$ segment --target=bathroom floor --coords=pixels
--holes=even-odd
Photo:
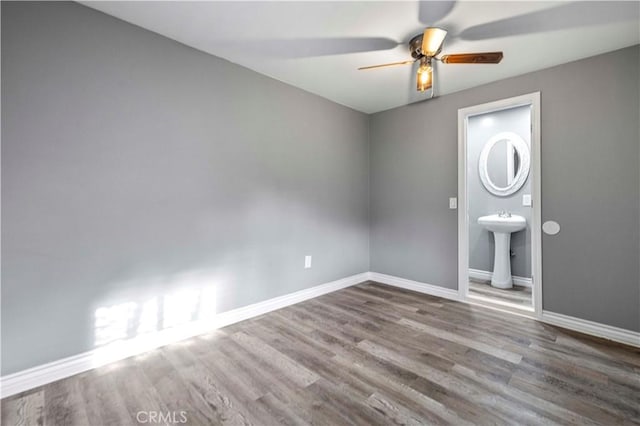
[[[532,300],[531,289],[532,288],[514,285],[512,289],[500,289],[492,287],[488,281],[474,280],[469,280],[469,294],[511,303],[518,305],[528,306],[532,306]]]

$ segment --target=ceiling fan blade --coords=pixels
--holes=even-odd
[[[385,67],[400,66],[411,64],[415,62],[415,60],[410,60],[406,61],[398,62],[368,66],[358,68],[358,70],[364,70],[381,68]]]
[[[462,31],[458,36],[464,40],[481,40],[544,32],[570,28],[589,26],[615,22],[637,20],[640,15],[640,7],[637,1],[626,2],[622,1],[599,2],[595,1],[580,1],[508,18],[470,27]]]
[[[444,55],[439,59],[444,63],[451,64],[497,64],[502,60],[503,56],[503,52],[484,52],[482,53],[470,53],[456,54]]]
[[[422,39],[422,43],[421,50],[424,55],[430,57],[435,56],[440,50],[442,46],[443,41],[447,34],[447,31],[439,28],[431,27],[427,27],[424,31]]]
[[[215,46],[222,52],[231,50],[233,51],[240,50],[246,53],[247,55],[279,59],[290,59],[307,58],[365,52],[388,50],[396,48],[399,44],[396,40],[380,37],[340,37],[336,38],[313,38],[269,39],[250,40],[246,39],[215,42]]]
[[[419,1],[418,17],[420,22],[425,25],[432,25],[441,20],[448,15],[457,2],[454,0],[450,1]]]

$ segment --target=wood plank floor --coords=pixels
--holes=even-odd
[[[489,281],[469,280],[469,295],[474,296],[479,296],[500,301],[509,303],[520,306],[532,306],[532,296],[530,287],[519,286],[515,285],[510,289],[503,289],[492,287]]]
[[[2,400],[2,424],[93,425],[153,424],[148,415],[163,414],[163,424],[232,424],[277,425],[281,424],[356,425],[420,424],[485,425],[569,424],[586,425],[640,424],[640,350],[579,334],[512,315],[372,283],[365,283],[273,312],[211,333],[168,346]]]

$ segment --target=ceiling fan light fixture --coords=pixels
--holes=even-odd
[[[443,43],[447,34],[446,30],[435,27],[427,27],[422,33],[414,36],[409,42],[409,50],[413,60],[362,67],[357,69],[361,70],[374,69],[386,67],[412,64],[419,61],[416,78],[416,86],[418,92],[430,91],[430,99],[435,96],[433,60],[436,60],[444,64],[498,64],[503,58],[503,51],[472,53],[449,54],[438,57],[443,47]]]
[[[431,59],[425,57],[420,60],[420,65],[417,72],[417,89],[420,93],[428,90],[432,88],[433,82],[433,69],[431,63]]]
[[[447,31],[440,28],[434,27],[426,28],[423,34],[422,45],[422,54],[429,57],[432,57],[439,53],[442,46],[444,40],[447,34]]]

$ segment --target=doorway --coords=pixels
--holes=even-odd
[[[525,95],[460,109],[458,113],[459,139],[458,168],[458,238],[459,242],[458,273],[460,298],[468,302],[494,307],[539,318],[542,310],[540,167],[540,92]]]

